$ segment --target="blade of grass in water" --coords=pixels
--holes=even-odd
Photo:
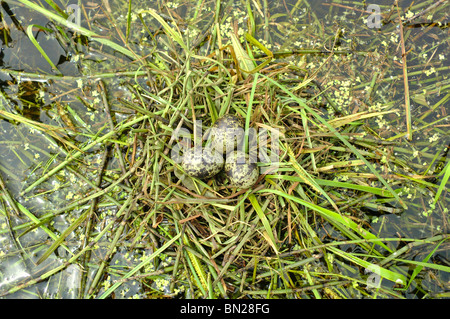
[[[128,197],[126,201],[122,207],[117,213],[115,219],[111,220],[90,242],[90,244],[85,247],[78,252],[74,255],[66,262],[54,268],[49,270],[45,273],[36,278],[29,280],[22,284],[15,286],[10,289],[4,294],[0,293],[0,296],[13,293],[19,290],[33,285],[46,279],[59,272],[65,268],[69,265],[76,262],[87,250],[91,250],[93,245],[99,241],[117,222],[116,218],[120,218],[123,212],[130,203],[133,197]]]
[[[17,121],[26,125],[31,128],[35,129],[47,134],[61,142],[62,144],[75,150],[79,150],[78,147],[68,140],[60,136],[60,134],[54,133],[63,130],[59,127],[55,126],[46,124],[32,120],[20,115],[0,110],[0,117],[3,117],[7,119],[11,119]]]
[[[424,267],[424,266],[429,267],[428,261],[434,254],[438,248],[443,242],[447,240],[447,238],[445,238],[441,240],[429,254],[425,257],[421,263],[422,264],[417,264],[417,265],[412,273],[408,282],[405,288],[403,289],[407,289],[411,284],[416,276],[421,272]],[[446,267],[447,269],[443,271],[445,271],[449,272],[450,271],[450,267]]]
[[[65,26],[79,33],[88,37],[92,40],[103,44],[127,56],[132,59],[138,58],[136,54],[122,46],[102,37],[101,37],[94,32],[84,28],[77,24],[67,20],[67,19],[56,14],[38,5],[27,0],[17,0],[21,3],[25,5],[29,8],[38,12],[55,21],[60,24]]]
[[[45,52],[39,44],[33,34],[33,28],[37,28],[44,31],[53,32],[53,30],[44,27],[36,24],[30,24],[27,28],[26,32],[30,40],[37,49],[41,54],[46,61],[48,62],[51,67],[53,71],[60,73],[58,69]]]
[[[32,190],[38,185],[63,168],[68,164],[79,157],[85,152],[96,145],[108,139],[116,134],[121,131],[127,128],[148,118],[148,116],[141,116],[125,124],[119,124],[115,130],[109,132],[90,143],[84,147],[79,151],[74,152],[72,155],[65,160],[34,182],[31,185],[21,192],[22,195]]]
[[[53,243],[41,257],[37,262],[37,266],[38,265],[48,258],[62,243],[68,235],[69,235],[86,219],[90,212],[90,210],[87,210],[79,217],[66,229],[64,231]]]
[[[437,205],[436,204],[439,199],[442,192],[445,188],[449,179],[450,175],[450,162],[448,162],[446,166],[444,171],[445,173],[440,184],[435,196],[434,199],[433,205]]]
[[[29,211],[29,210],[19,203],[16,203],[22,214],[23,214],[28,217],[31,221],[37,225],[51,238],[56,241],[58,238],[56,234],[45,226],[45,225],[41,223],[41,220],[40,220]],[[72,251],[65,245],[61,243],[61,247],[63,247],[69,254],[73,255]]]
[[[167,34],[184,49],[187,54],[188,50],[188,49],[186,45],[183,40],[183,39],[179,30],[176,30],[169,26],[164,20],[156,11],[152,9],[147,9],[149,10],[143,10],[138,13],[140,14],[146,12],[150,13],[163,27]]]
[[[253,74],[257,72],[263,68],[270,63],[273,58],[273,53],[265,47],[252,36],[248,33],[245,33],[245,37],[248,42],[254,45],[263,51],[267,56],[266,60],[258,66],[255,66],[254,59],[252,59],[241,45],[238,37],[236,33],[231,33],[230,36],[233,51],[232,53],[234,56],[238,65],[238,71],[241,71],[242,76],[245,80],[249,74]]]
[[[367,186],[345,182],[333,181],[321,179],[313,179],[318,185],[325,186],[341,188],[345,188],[357,190],[373,194],[378,196],[389,197],[394,197],[391,193],[383,189],[378,188],[370,186]],[[297,182],[304,182],[303,178],[297,176],[279,175],[266,175],[266,178],[274,178],[292,181]]]
[[[99,298],[100,299],[104,299],[107,297],[119,287],[124,281],[124,279],[126,279],[132,276],[133,275],[159,255],[176,241],[180,237],[182,233],[180,232],[167,242],[161,247],[149,256],[139,264],[121,278],[123,280],[119,280],[103,293]]]
[[[360,266],[365,268],[365,269],[393,282],[401,284],[406,284],[406,277],[402,274],[397,273],[369,262],[353,255],[352,253],[347,253],[335,247],[330,247],[327,248],[337,255],[341,256],[348,260],[353,262]]]

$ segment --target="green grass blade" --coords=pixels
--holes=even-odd
[[[230,34],[231,43],[233,48],[234,54],[238,64],[238,68],[241,72],[244,79],[247,78],[250,73],[255,67],[254,63],[247,53],[242,47],[238,38],[234,33]]]
[[[424,267],[429,267],[428,261],[433,255],[441,244],[448,239],[446,238],[445,238],[441,240],[435,247],[423,260],[420,264],[417,264],[415,268],[410,277],[409,281],[406,286],[405,289],[407,289],[410,285],[416,276],[421,272]],[[447,269],[444,271],[450,272],[450,267],[447,267],[443,266]]]
[[[149,256],[130,271],[122,277],[122,280],[119,280],[115,283],[100,296],[99,299],[104,299],[117,289],[124,281],[123,280],[128,278],[132,276],[156,257],[164,251],[176,241],[181,236],[181,232],[180,232],[170,240]]]
[[[265,78],[272,83],[281,89],[286,93],[293,99],[303,107],[316,118],[326,127],[345,145],[360,159],[363,161],[370,170],[380,181],[389,191],[397,201],[401,204],[404,209],[408,209],[406,205],[403,201],[387,182],[378,172],[367,160],[364,156],[363,157],[354,146],[350,143],[335,129],[324,119],[311,108],[307,105],[303,99],[299,98],[286,88],[280,84],[276,81],[266,76],[261,74],[261,76]]]
[[[386,190],[375,187],[356,184],[349,183],[347,182],[333,181],[321,179],[313,179],[317,184],[323,186],[327,186],[335,188],[344,188],[356,190],[374,194],[374,195],[386,197],[394,197],[391,193]],[[281,175],[266,175],[266,178],[273,178],[291,181],[296,182],[304,182],[303,178],[297,176]]]
[[[44,1],[48,4],[56,11],[61,15],[66,18],[68,17],[67,13],[66,13],[60,8],[59,7],[53,0],[46,0]]]
[[[86,218],[89,214],[90,210],[86,210],[86,212],[85,212],[80,216],[65,230],[63,232],[57,239],[47,250],[41,257],[37,262],[37,265],[41,263],[45,260],[60,246],[67,236],[75,230],[75,228],[79,226]]]
[[[53,30],[44,27],[36,24],[32,24],[27,27],[27,28],[26,32],[30,40],[37,49],[41,54],[46,61],[48,62],[51,67],[53,71],[60,73],[58,69],[51,60],[39,44],[33,34],[33,28],[38,28],[45,31],[53,32]]]
[[[324,208],[291,195],[289,195],[284,192],[276,190],[270,189],[264,189],[257,192],[261,193],[268,192],[274,193],[273,194],[285,197],[285,198],[303,205],[315,211],[328,220],[332,223],[338,223],[352,230],[358,234],[363,238],[373,240],[377,238],[375,235],[364,229],[347,217],[340,214]],[[392,250],[380,241],[375,240],[374,242],[388,251],[392,253]]]
[[[245,134],[243,146],[243,151],[248,154],[249,140],[249,135],[250,121],[252,114],[254,98],[255,94],[255,90],[257,86],[258,76],[258,74],[256,74],[252,83],[252,87],[248,103],[246,116],[245,121],[245,131],[244,129]]]
[[[254,194],[250,194],[248,197],[250,201],[261,221],[267,234],[267,238],[266,236],[264,236],[265,238],[270,240],[269,243],[270,245],[274,250],[277,255],[279,253],[277,248],[276,245],[275,237],[274,236],[268,220],[261,208]]]
[[[109,132],[90,143],[84,147],[79,151],[75,152],[69,157],[37,180],[24,190],[22,191],[22,195],[30,191],[35,187],[63,168],[69,163],[81,156],[85,152],[91,148],[101,143],[124,129],[133,125],[145,119],[148,119],[148,116],[143,116],[135,119],[124,124],[124,123],[119,124],[117,129]]]
[[[297,161],[293,152],[289,145],[285,145],[281,144],[283,146],[284,146],[287,153],[290,159],[289,161],[294,169],[298,176],[303,179],[302,181],[312,187],[315,191],[319,193],[326,198],[333,207],[337,212],[340,212],[338,207],[337,206],[328,194],[318,185],[313,177],[304,169],[303,168]]]
[[[48,18],[53,20],[62,25],[90,38],[91,40],[96,41],[105,45],[133,59],[137,58],[136,54],[122,46],[102,37],[101,37],[94,32],[84,28],[79,25],[68,20],[42,7],[27,0],[17,0],[26,6],[31,9],[39,12],[44,15]]]
[[[40,227],[48,236],[54,240],[58,239],[57,235],[49,229],[44,225],[43,225],[41,220],[32,214],[27,208],[20,204],[21,203],[15,202],[18,207],[21,213],[28,217],[31,221]],[[72,255],[73,254],[71,250],[65,245],[62,244],[61,247],[62,247]]]
[[[254,45],[260,49],[267,55],[267,59],[262,63],[254,68],[248,73],[252,74],[257,72],[263,68],[271,62],[273,58],[273,53],[265,47],[250,34],[249,33],[245,33],[244,35],[247,41]]]
[[[363,267],[369,271],[375,273],[381,277],[396,283],[402,284],[406,284],[406,277],[402,274],[397,273],[364,260],[357,257],[350,253],[347,253],[335,247],[327,247],[327,249],[340,256],[350,261],[355,263],[360,266]]]
[[[140,14],[146,12],[150,13],[163,27],[164,29],[171,38],[176,42],[187,52],[189,51],[187,47],[182,38],[181,34],[179,30],[176,30],[169,26],[164,20],[156,11],[152,9],[147,9],[149,10],[143,10],[138,13]]]
[[[132,17],[131,16],[132,10],[131,8],[132,0],[128,0],[127,20],[126,33],[126,43],[128,43],[130,33],[131,21]]]
[[[438,264],[431,263],[425,262],[416,261],[404,259],[393,259],[399,262],[416,265],[418,266],[425,267],[432,269],[434,269],[445,272],[450,273],[450,267]]]
[[[445,173],[443,178],[434,198],[434,205],[436,205],[436,204],[439,199],[442,192],[445,188],[447,183],[450,176],[450,162],[448,162],[445,168]]]

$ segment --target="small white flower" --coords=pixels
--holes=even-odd
[[[436,133],[434,135],[429,138],[429,142],[431,143],[437,141],[439,139],[439,135],[440,134]]]
[[[391,34],[390,40],[391,42],[396,43],[398,42],[398,35],[394,34],[392,36]]]
[[[436,72],[435,68],[434,67],[430,67],[430,69],[425,71],[425,74],[428,76]]]

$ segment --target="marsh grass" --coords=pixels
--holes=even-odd
[[[264,1],[260,7],[249,1],[241,10],[237,3],[199,2],[196,7],[189,3],[166,2],[155,9],[137,9],[131,1],[124,7],[115,7],[122,17],[105,7],[99,18],[110,38],[99,34],[100,29],[86,12],[100,8],[84,8],[84,27],[68,21],[61,7],[49,0],[50,9],[30,1],[18,0],[29,16],[42,15],[54,22],[56,28],[41,27],[36,23],[23,26],[27,37],[41,53],[34,30],[56,38],[60,44],[77,54],[75,71],[66,75],[49,55],[42,58],[57,74],[47,74],[31,68],[1,70],[14,81],[52,81],[50,88],[32,102],[18,99],[13,91],[2,91],[1,123],[8,136],[0,141],[6,151],[0,165],[2,235],[10,242],[0,250],[3,272],[0,293],[4,297],[29,295],[50,298],[164,298],[427,298],[448,297],[448,208],[447,185],[450,174],[448,159],[448,64],[444,63],[450,53],[447,43],[434,44],[428,62],[416,52],[408,53],[408,72],[395,74],[391,70],[402,66],[390,37],[395,37],[396,17],[424,7],[384,7],[385,27],[368,45],[358,38],[358,32],[370,32],[361,23],[353,25],[354,43],[337,24],[324,27],[317,15],[327,9],[329,18],[343,12],[338,2],[312,9],[306,1],[291,3],[289,8]],[[272,149],[271,129],[281,133],[278,168],[263,175],[251,190],[237,190],[229,187],[223,173],[205,182],[186,176],[171,154],[179,130],[186,127],[195,138],[195,120],[201,120],[205,129],[226,112],[244,117],[246,126],[268,128],[268,151]],[[408,97],[420,105],[413,111],[397,101],[404,75],[410,76]],[[436,23],[435,29],[420,29],[413,42],[411,28],[402,39],[403,48],[418,44],[426,32],[445,33]],[[52,106],[46,116],[31,120],[30,111],[48,104]],[[365,15],[362,5],[356,2],[342,16]],[[449,3],[434,8],[434,21],[442,21]],[[25,275],[12,280],[6,274],[6,269],[20,269]],[[411,142],[418,134],[426,134],[426,138]],[[432,77],[420,77],[426,69]],[[46,284],[52,292],[42,293]]]

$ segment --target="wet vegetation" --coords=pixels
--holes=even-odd
[[[449,213],[448,209],[450,64],[448,1],[379,1],[373,12],[361,1],[252,0],[218,1],[92,1],[69,9],[69,1],[1,0],[0,117],[0,296],[6,298],[449,298]],[[189,131],[194,141],[223,114],[235,114],[245,121],[245,128],[268,133],[258,141],[267,148],[268,160],[258,162],[261,175],[251,190],[231,188],[223,172],[203,181],[186,175],[172,150],[183,142],[179,130]]]

